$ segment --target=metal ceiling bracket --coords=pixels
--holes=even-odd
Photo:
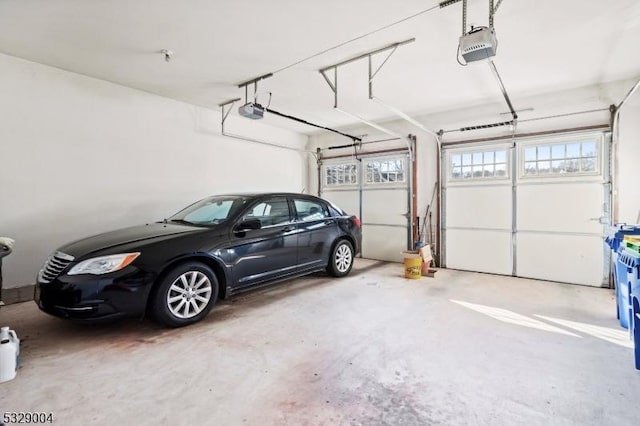
[[[338,81],[337,66],[333,68],[334,72],[334,82],[332,82],[328,76],[327,77],[326,73],[327,70],[320,70],[320,72],[330,87],[334,94],[334,108],[338,108]]]
[[[397,42],[381,48],[362,54],[356,56],[332,65],[323,68],[319,70],[320,73],[324,78],[330,87],[334,94],[334,108],[338,108],[338,67],[357,61],[361,59],[368,58],[369,64],[369,82],[370,98],[372,95],[372,89],[371,84],[372,80],[386,62],[399,46],[411,43],[415,41],[415,38],[411,38],[403,41]],[[372,66],[371,59],[373,55],[384,52],[390,50],[392,50],[375,72],[372,72]],[[333,69],[334,73],[333,82],[326,73]]]
[[[462,36],[466,35],[467,33],[467,28],[466,30],[467,24],[467,0],[463,0],[462,9]]]
[[[395,52],[398,46],[394,46],[390,52],[384,60],[376,70],[375,72],[372,72],[372,55],[368,55],[368,71],[369,79],[368,77],[369,95],[369,99],[373,99],[373,80],[378,73],[381,69]]]
[[[293,151],[305,153],[313,153],[302,149],[294,148],[265,141],[239,135],[228,133],[225,130],[225,123],[233,106],[234,103],[241,100],[241,98],[236,98],[222,102],[218,105],[221,109],[221,133],[223,136],[258,144],[270,146]]]
[[[224,125],[227,118],[229,114],[230,113],[234,103],[241,100],[241,98],[236,98],[223,102],[218,105],[221,109],[221,131],[223,135],[224,133]],[[229,106],[228,110],[225,111],[225,107]]]
[[[381,48],[362,54],[356,56],[332,65],[323,68],[319,70],[321,73],[328,70],[348,64],[375,54],[399,47],[399,46],[411,43],[415,41],[415,38],[411,38],[403,41],[397,42]]]
[[[457,3],[461,1],[463,2],[462,7],[462,35],[463,37],[466,33],[467,13],[467,0],[446,0],[439,3],[439,6],[442,10],[442,8],[450,6]]]
[[[343,110],[338,107],[338,67],[366,58],[368,59],[369,67],[368,79],[369,91],[369,98],[373,99],[372,83],[373,79],[399,46],[414,42],[416,38],[412,38],[403,41],[397,42],[381,48],[362,54],[323,68],[318,70],[330,87],[334,94],[334,109],[360,122],[376,129],[384,133],[403,140],[406,142],[410,159],[413,160],[413,151],[411,145],[411,141],[407,138],[391,130],[358,116],[349,112]],[[392,50],[374,73],[372,63],[372,55]],[[332,82],[326,72],[333,69],[334,73],[334,78]]]
[[[257,84],[257,82],[271,77],[273,75],[272,73],[268,73],[258,77],[236,84],[238,88],[242,88],[251,84]]]
[[[489,28],[493,29],[494,27],[494,11],[495,13],[494,4],[494,0],[489,0]]]
[[[373,80],[378,73],[397,49],[398,46],[394,46],[391,51],[377,69],[373,72],[372,55],[368,55],[368,79],[369,99],[375,101],[398,116],[421,130],[432,135],[437,138],[437,134],[433,131],[427,128],[416,120],[397,108],[381,100],[373,95]]]
[[[462,0],[447,0],[439,3],[439,7],[442,8],[452,5],[461,1]]]
[[[393,106],[387,104],[373,95],[373,80],[397,49],[400,46],[414,42],[416,38],[412,38],[406,40],[394,43],[389,45],[348,59],[321,69],[319,71],[334,93],[334,109],[384,133],[404,139],[404,137],[392,131],[353,114],[338,108],[338,67],[348,64],[361,59],[367,58],[368,62],[368,81],[369,99],[374,100],[382,105],[397,115],[424,131],[436,137],[436,133],[428,129],[417,121]],[[390,51],[386,57],[374,72],[372,58],[376,54],[385,52]],[[332,69],[334,72],[334,78],[332,82],[326,72]],[[412,157],[411,144],[407,141],[408,148]]]
[[[248,101],[248,86],[252,84],[253,84],[254,92],[254,102],[257,95],[258,83],[260,81],[269,78],[273,75],[273,73],[269,73],[237,84],[238,89],[239,88],[244,88],[245,90],[245,103],[249,102]]]
[[[448,7],[461,1],[463,2],[462,9],[462,33],[463,37],[466,33],[467,13],[467,0],[447,0],[439,3],[440,8]],[[503,0],[497,0],[494,7],[494,0],[489,0],[489,27],[492,28],[494,27],[494,15],[497,11]]]

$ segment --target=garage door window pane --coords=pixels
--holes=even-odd
[[[451,155],[450,160],[451,173],[450,180],[478,179],[493,178],[499,177],[500,178],[507,176],[506,169],[507,171],[506,150],[492,150],[490,151],[477,151]],[[462,161],[462,167],[458,166],[457,160]]]
[[[531,161],[533,162],[526,162],[525,165],[525,175],[536,175],[537,173],[537,165],[535,161]]]
[[[357,170],[355,164],[340,164],[338,165],[329,165],[325,166],[325,184],[328,186],[351,185],[357,184]]]
[[[550,162],[548,161],[541,161],[539,162],[538,163],[538,174],[548,174],[550,171]]]
[[[538,151],[537,156],[538,160],[547,160],[551,158],[551,147],[547,146],[542,146],[544,147],[538,147]]]
[[[366,183],[369,184],[404,182],[405,180],[405,174],[404,170],[405,164],[405,159],[390,159],[392,160],[370,161],[366,163]]]
[[[596,155],[596,143],[594,142],[584,142],[586,143],[582,143],[582,157],[595,157]]]
[[[563,161],[552,161],[552,173],[563,173],[566,171],[565,168],[565,162]]]
[[[552,146],[552,158],[555,159],[562,159],[566,158],[565,151],[565,145],[556,145]]]
[[[525,161],[534,161],[537,159],[536,152],[536,148],[534,147],[527,147],[525,150]]]
[[[569,175],[579,173],[593,173],[598,171],[599,157],[599,142],[595,140],[589,140],[581,142],[561,143],[534,146],[528,146],[524,148],[524,165],[523,176],[540,175]]]
[[[494,175],[494,165],[492,164],[490,165],[484,165],[483,168],[483,176],[486,177],[493,177]]]
[[[494,157],[495,157],[494,152],[485,152],[483,158],[484,161],[482,162],[485,164],[492,164],[495,162]]]
[[[595,160],[594,158],[585,158],[587,159],[582,159],[582,171],[585,172],[591,172],[596,171],[596,167]]]
[[[567,158],[576,158],[580,157],[580,144],[576,143],[572,143],[567,145]]]

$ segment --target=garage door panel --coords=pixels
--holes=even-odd
[[[362,216],[363,226],[363,257],[371,259],[401,262],[403,258],[401,252],[407,248],[407,189],[400,187],[392,189],[364,189],[362,194],[363,212]]]
[[[407,192],[406,188],[402,188],[395,190],[363,190],[363,222],[379,224],[388,224],[406,226],[407,222],[406,213],[407,215]],[[406,227],[403,235],[406,239]],[[407,245],[405,240],[403,245]]]
[[[363,225],[363,248],[362,257],[370,259],[401,262],[403,259],[402,251],[406,249],[407,241],[406,237],[407,233],[405,228],[371,225]]]
[[[518,212],[518,230],[535,231],[574,232],[601,234],[602,226],[597,220],[603,213],[604,187],[598,183],[568,183],[566,184],[532,185],[519,185],[518,190],[517,208]]]
[[[582,236],[529,233],[524,232],[517,235],[517,276],[601,287],[602,283],[602,262],[593,260],[603,258],[602,240],[601,236]]]
[[[354,215],[359,215],[358,192],[354,190],[355,191],[326,191],[322,194],[322,198],[332,202],[345,211],[349,214]]]
[[[447,226],[456,227],[469,227],[499,229],[511,229],[511,209],[512,189],[510,185],[502,185],[498,186],[489,186],[449,187],[446,194]]]
[[[511,275],[512,271],[511,249],[511,233],[502,231],[490,231],[447,229],[446,238],[446,256],[448,268],[476,271],[506,275]]]

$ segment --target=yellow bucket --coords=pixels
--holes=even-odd
[[[420,279],[422,276],[422,258],[418,251],[405,251],[401,253],[404,255],[404,262],[405,278],[412,279]]]

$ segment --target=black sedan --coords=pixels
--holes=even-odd
[[[214,196],[198,201],[170,218],[160,222],[122,229],[86,238],[63,246],[50,256],[38,276],[34,299],[42,311],[59,317],[82,320],[100,320],[126,316],[142,316],[147,312],[166,326],[178,327],[197,322],[207,315],[218,299],[265,284],[324,270],[336,278],[349,274],[361,243],[360,221],[329,202],[309,195],[282,193]]]

